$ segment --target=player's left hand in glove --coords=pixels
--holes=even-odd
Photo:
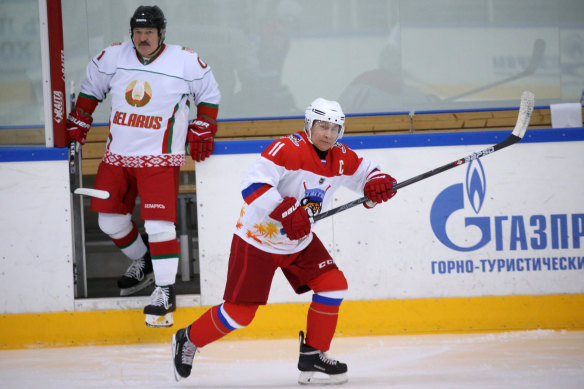
[[[377,174],[374,173],[367,181],[364,187],[364,195],[369,198],[369,201],[363,203],[366,208],[372,208],[379,203],[387,201],[396,195],[397,191],[392,190],[393,186],[398,182],[394,178],[387,174],[378,172]]]
[[[311,224],[306,209],[299,204],[295,198],[291,197],[285,197],[280,205],[274,209],[269,216],[274,219],[282,223],[282,225],[287,236],[291,240],[297,240],[302,238],[311,233]]]
[[[190,154],[193,160],[198,162],[202,161],[211,155],[214,149],[214,136],[217,131],[217,125],[215,121],[209,118],[200,116],[191,121],[188,127],[187,141],[190,143]]]
[[[90,113],[85,112],[81,107],[75,107],[71,112],[68,117],[66,124],[66,130],[67,142],[76,141],[83,145],[85,144],[86,138],[91,126],[93,119]]]

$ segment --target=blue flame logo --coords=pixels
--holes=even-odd
[[[438,194],[433,203],[430,212],[430,221],[433,232],[439,241],[447,247],[453,250],[464,252],[473,251],[484,247],[491,239],[490,221],[489,217],[464,217],[464,223],[465,228],[477,228],[481,231],[479,240],[469,246],[462,246],[453,242],[446,228],[446,223],[450,216],[457,212],[464,212],[465,204],[463,183],[457,183],[446,188]],[[485,200],[486,188],[486,181],[483,167],[479,160],[473,160],[468,167],[466,177],[466,195],[475,213],[478,214]]]
[[[468,167],[466,177],[466,190],[468,199],[475,213],[478,214],[484,202],[486,191],[486,180],[484,170],[481,163],[478,159],[473,161],[472,161]]]

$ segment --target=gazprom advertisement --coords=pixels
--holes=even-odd
[[[350,300],[376,299],[526,295],[584,293],[584,178],[584,132],[581,128],[580,129],[530,130],[521,142],[400,189],[395,198],[368,211],[360,205],[318,222],[314,229],[348,279]],[[222,297],[233,226],[240,208],[239,183],[246,169],[259,154],[228,154],[227,147],[209,164],[197,165],[197,179],[206,183],[198,187],[199,233],[202,303],[213,303]],[[456,160],[502,141],[510,132],[493,131],[477,133],[430,134],[346,137],[343,141],[360,155],[373,160],[400,182]],[[278,271],[272,288],[269,303],[306,301],[306,296],[296,296]],[[332,207],[344,204],[363,195],[341,189],[335,196]],[[219,179],[214,172],[218,169],[228,175],[230,179]],[[216,209],[219,197],[223,200],[221,210]]]
[[[430,224],[435,237],[446,247],[459,252],[472,252],[481,250],[490,244],[495,247],[495,252],[506,252],[512,258],[501,258],[473,260],[443,261],[432,261],[432,274],[484,272],[563,270],[582,270],[584,263],[584,256],[571,256],[565,249],[579,249],[584,233],[584,213],[548,213],[500,215],[481,215],[481,209],[487,198],[487,179],[484,167],[480,160],[474,160],[467,168],[464,182],[454,184],[447,187],[436,196],[430,210]],[[448,218],[458,212],[462,213],[465,230],[474,227],[479,230],[479,238],[466,245],[456,242],[465,237],[450,236],[446,227]],[[553,250],[553,257],[542,256],[542,250]],[[522,257],[526,253],[535,257]]]

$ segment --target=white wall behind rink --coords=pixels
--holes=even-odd
[[[371,210],[358,206],[318,222],[315,230],[349,281],[348,300],[407,298],[455,297],[584,293],[584,205],[582,201],[584,197],[584,141],[568,142],[520,143],[480,159],[483,175],[477,164],[466,164],[404,188],[391,200]],[[242,203],[239,185],[244,173],[259,154],[217,154],[204,163],[197,165],[197,188],[201,277],[201,301],[204,306],[221,302],[225,283],[231,238]],[[488,145],[417,147],[355,150],[361,155],[376,161],[399,182],[482,149]],[[440,241],[432,229],[430,215],[435,199],[448,188],[455,194],[462,188],[464,207],[453,212],[445,224],[445,235],[452,245],[461,248],[472,247],[481,241],[481,230],[475,226],[464,226],[468,218],[479,217],[488,228],[487,243],[475,250],[465,251],[448,247]],[[310,294],[296,296],[281,273],[277,271],[270,296],[269,303],[310,301]],[[467,172],[469,167],[479,169],[474,182],[485,188],[483,201],[479,201],[481,191],[475,191],[472,197],[479,213],[474,210],[467,194]],[[363,195],[342,189],[335,197],[333,206],[338,206]],[[444,209],[447,204],[438,202],[434,209]]]

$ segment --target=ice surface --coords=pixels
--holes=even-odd
[[[501,333],[422,335],[369,337],[337,337],[328,355],[348,364],[349,383],[338,387],[345,389],[365,388],[584,388],[584,332],[539,330]],[[301,388],[297,383],[297,369],[298,345],[296,339],[283,340],[221,341],[207,346],[197,354],[191,377],[176,383],[174,379],[171,362],[170,343],[166,344],[119,346],[102,346],[44,349],[8,350],[0,351],[0,388],[105,388],[109,389],[133,387],[141,389],[186,387],[197,388]]]

